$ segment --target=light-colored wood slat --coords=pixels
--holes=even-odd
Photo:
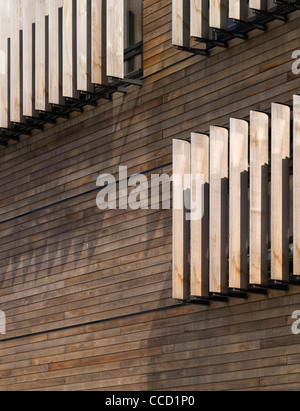
[[[190,226],[189,222],[186,218],[186,207],[185,200],[190,194],[190,179],[185,178],[184,176],[190,175],[190,157],[191,151],[189,142],[181,140],[173,140],[173,299],[180,300],[188,300],[190,296],[190,274],[188,257],[190,248]]]
[[[33,77],[34,65],[33,46],[33,42],[34,30],[33,25],[35,21],[35,0],[23,0],[23,93],[23,116],[33,116],[34,112],[33,90],[34,84]]]
[[[189,47],[190,43],[190,2],[185,0],[172,0],[172,43],[175,45],[185,47]]]
[[[271,150],[271,280],[288,281],[289,277],[289,173],[290,151],[290,108],[285,105],[274,103],[272,106],[272,127]]]
[[[2,1],[0,5],[0,44],[0,128],[7,128],[8,126],[8,67],[8,39],[10,35],[10,1]]]
[[[249,0],[249,7],[250,9],[261,10],[266,11],[268,7],[268,0]]]
[[[124,34],[125,26],[125,8],[124,1],[116,0],[107,0],[107,12],[106,16],[107,32],[107,75],[111,77],[120,78],[124,78],[124,52],[125,32]]]
[[[246,21],[248,16],[248,4],[247,0],[229,0],[229,18],[244,21]]]
[[[293,247],[294,251],[293,260],[293,274],[299,277],[300,273],[300,96],[295,94],[293,102]]]
[[[260,112],[251,111],[250,116],[250,278],[249,283],[255,285],[261,285],[266,286],[268,279],[268,185],[268,142],[269,122],[268,115]]]
[[[209,0],[191,0],[190,5],[190,33],[191,37],[208,38],[209,36]]]
[[[209,21],[209,23],[210,27],[218,29],[227,29],[228,23],[228,0],[210,0]]]
[[[11,17],[10,21],[11,27],[11,37],[10,58],[10,121],[15,122],[21,122],[22,111],[21,92],[21,88],[22,66],[20,57],[21,45],[21,34],[23,17],[22,12],[22,7],[23,5],[22,0],[10,0],[11,6]]]
[[[62,96],[61,73],[61,49],[60,51],[61,37],[59,19],[59,11],[62,6],[63,0],[51,0],[49,3],[49,75],[49,89],[48,94],[49,102],[55,104],[62,104],[61,94]]]
[[[76,43],[77,51],[77,89],[83,91],[92,91],[91,84],[91,6],[91,2],[88,0],[81,0],[77,1],[77,5],[76,12],[77,16],[76,21],[76,31],[77,39]]]
[[[91,36],[92,48],[91,50],[92,56],[91,79],[92,83],[102,85],[107,85],[108,81],[106,74],[106,4],[105,0],[91,0],[91,21],[92,27]]]
[[[210,278],[210,292],[219,294],[226,293],[227,289],[227,277],[228,271],[227,267],[228,247],[228,130],[224,128],[212,126],[210,130],[210,232],[209,236],[210,260],[209,266]]]
[[[48,74],[47,59],[48,61],[47,54],[48,50],[46,50],[46,17],[48,14],[48,0],[36,0],[36,12],[35,35],[35,106],[36,110],[46,111],[47,107],[48,95],[48,87],[47,80]]]
[[[209,266],[209,216],[209,136],[197,133],[193,133],[191,137],[191,201],[196,203],[199,211],[202,214],[195,217],[197,218],[191,220],[191,295],[197,297],[208,297],[209,285]],[[204,189],[199,190],[199,184],[197,184],[197,175],[203,178]]]
[[[247,210],[248,206],[248,138],[249,128],[247,122],[239,119],[230,119],[230,149],[229,172],[229,287],[232,288],[245,290],[247,287],[247,264],[248,232],[247,228],[248,224],[248,214]]]
[[[75,12],[76,8],[76,3],[72,0],[63,0],[63,43],[63,68],[62,72],[63,90],[63,96],[72,98],[76,96],[75,89],[76,91],[76,75],[75,46],[75,24],[76,16]]]

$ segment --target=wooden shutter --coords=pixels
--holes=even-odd
[[[92,31],[91,33],[92,37],[91,41],[92,43],[92,48],[91,52],[92,54],[92,58],[91,79],[92,83],[102,85],[107,85],[108,82],[106,74],[106,0],[92,0],[92,4],[91,8],[92,18],[91,17]]]
[[[120,78],[124,78],[124,52],[125,32],[124,34],[125,26],[125,7],[124,0],[107,0],[107,17],[106,21],[107,27],[107,75],[111,77]]]
[[[190,182],[184,177],[190,175],[190,143],[182,140],[173,140],[173,298],[179,300],[189,300],[190,296],[190,274],[188,257],[190,248],[190,226],[189,222],[186,218],[186,213],[187,211],[184,203],[190,191]]]
[[[231,119],[230,124],[230,151],[229,174],[229,266],[229,287],[233,289],[241,289],[245,290],[247,287],[247,247],[248,233],[247,229],[248,223],[248,214],[247,210],[248,206],[248,122],[237,119]]]
[[[62,5],[63,0],[50,0],[49,3],[49,91],[48,95],[50,103],[57,104],[62,103],[61,98],[62,91],[61,76],[62,63],[60,53],[61,55],[61,37],[59,17],[59,10]]]
[[[204,206],[201,217],[191,221],[191,296],[198,297],[208,297],[208,293],[209,289],[208,285],[209,271],[208,263],[209,251],[209,166],[209,136],[197,133],[193,133],[191,137],[191,202],[197,202],[198,208],[202,202]],[[196,177],[202,175],[204,186],[203,191],[199,192],[199,185],[197,188]]]
[[[35,59],[33,45],[34,34],[35,10],[35,0],[23,0],[23,93],[22,91],[23,99],[23,115],[29,117],[33,116],[34,110],[34,100],[33,96],[34,84],[33,78],[34,64]]]
[[[9,56],[8,43],[8,39],[10,35],[10,2],[6,0],[1,2],[0,25],[0,128],[8,128],[8,79],[9,81],[8,72],[8,60]]]
[[[191,10],[190,11],[190,33],[191,37],[208,38],[209,34],[209,0],[191,0],[190,5]]]
[[[76,96],[76,63],[75,56],[76,58],[75,47],[75,22],[76,16],[75,12],[76,8],[76,2],[73,0],[63,0],[63,71],[62,75],[63,87],[63,96],[66,97],[71,97],[71,98]]]
[[[172,0],[172,44],[183,47],[189,47],[190,43],[190,2],[186,0]]]
[[[268,279],[268,144],[269,122],[267,114],[253,111],[250,114],[250,284],[255,285],[266,286]]]
[[[210,130],[210,240],[209,244],[210,252],[210,262],[209,266],[210,276],[210,293],[222,294],[227,292],[227,277],[228,271],[227,267],[228,247],[228,130],[224,128],[212,126]]]
[[[271,280],[288,281],[289,277],[289,173],[290,151],[290,107],[279,104],[272,104],[272,127],[271,150]]]
[[[209,25],[213,28],[220,29],[227,29],[228,23],[228,0],[210,0]]]
[[[46,44],[47,46],[46,29],[46,15],[48,15],[48,0],[36,0],[36,13],[35,36],[35,106],[36,110],[46,111],[47,107],[48,99],[48,87],[47,80],[48,76],[47,55]]]
[[[293,105],[293,199],[294,197],[293,206],[293,245],[294,253],[293,260],[294,258],[293,274],[296,276],[300,276],[300,201],[295,199],[300,199],[300,96],[295,94]]]
[[[229,0],[229,18],[244,21],[246,21],[248,16],[248,4],[247,0]]]

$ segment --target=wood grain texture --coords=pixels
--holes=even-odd
[[[180,46],[189,47],[190,43],[190,2],[183,0],[172,0],[172,41],[173,45],[177,45]]]
[[[227,263],[228,255],[228,130],[224,128],[212,126],[210,129],[210,216],[214,216],[210,221],[209,249],[210,261],[209,267],[210,279],[210,292],[219,294],[226,293],[227,289],[228,273]]]
[[[8,128],[9,97],[8,90],[9,74],[8,70],[9,52],[8,41],[10,34],[10,15],[11,11],[10,7],[11,5],[10,1],[6,1],[1,3],[0,26],[0,126],[4,128]]]
[[[300,272],[300,208],[300,167],[299,159],[300,153],[300,96],[295,95],[293,99],[293,177],[294,175],[293,184],[293,229],[294,261],[293,274],[298,276]]]
[[[248,122],[237,119],[230,119],[230,149],[229,172],[229,288],[247,289],[248,273],[247,257],[248,245],[248,146],[249,142],[248,137]]]
[[[252,111],[250,115],[250,280],[250,284],[261,285],[267,285],[268,275],[268,210],[269,206],[268,193],[268,165],[269,161],[268,150],[269,126],[269,120],[266,114]]]
[[[202,212],[191,221],[191,295],[198,297],[208,297],[209,267],[209,136],[197,133],[193,133],[191,137],[191,176],[192,180],[191,189],[191,201]],[[200,180],[204,186],[202,189],[197,182]]]
[[[46,16],[48,16],[48,0],[36,0],[35,32],[35,109],[37,110],[46,111],[48,102],[48,56],[47,58],[48,52],[46,48]]]
[[[125,35],[125,6],[124,1],[112,0],[107,0],[107,12],[106,16],[107,32],[107,75],[113,77],[120,78],[124,78],[125,71],[124,70],[124,57]]]
[[[290,109],[288,106],[272,103],[272,116],[271,157],[271,279],[281,281],[289,281],[289,186],[290,162]]]
[[[60,24],[60,9],[63,4],[63,0],[53,0],[49,2],[49,64],[48,68],[49,72],[48,76],[49,78],[49,85],[48,94],[49,102],[53,104],[62,104],[62,75],[61,77],[62,69],[61,49],[62,39],[62,34]]]
[[[243,21],[247,21],[248,13],[248,4],[247,0],[229,0],[229,18]]]
[[[92,42],[91,49],[92,56],[91,79],[92,83],[96,84],[105,85],[109,82],[106,75],[106,11],[106,2],[102,0],[92,0],[91,5],[91,11],[92,15],[91,20],[91,26],[92,24],[91,33],[92,36],[91,41]]]
[[[34,76],[33,74],[35,69],[34,62],[35,60],[33,42],[34,34],[35,10],[35,0],[23,0],[23,88],[22,92],[23,100],[23,116],[33,116],[34,112]]]
[[[228,23],[228,0],[210,0],[209,17],[209,26],[213,28],[220,29],[227,29]]]
[[[190,5],[190,36],[193,37],[204,38],[208,38],[209,34],[209,0],[191,0]]]

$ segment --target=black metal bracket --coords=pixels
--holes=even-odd
[[[289,290],[289,286],[288,282],[275,280],[269,280],[268,288],[276,290],[288,291]]]
[[[248,292],[251,293],[267,295],[268,294],[267,287],[265,286],[254,284],[249,284],[248,287]]]
[[[237,38],[243,40],[247,40],[248,38],[248,37],[247,33],[242,33],[235,31],[220,29],[214,29],[213,28],[214,32],[219,33],[224,35],[229,36],[233,38]]]
[[[229,300],[227,295],[220,293],[211,292],[210,294],[209,292],[209,300],[213,301],[222,302],[228,302]]]
[[[229,288],[228,291],[228,296],[234,298],[242,299],[246,299],[248,298],[248,294],[246,290],[234,288]]]
[[[254,13],[254,14],[258,15],[262,15],[264,16],[273,18],[275,20],[281,20],[279,21],[287,22],[289,19],[290,18],[286,15],[279,14],[275,12],[270,11],[266,11],[262,10],[252,9]]]
[[[176,46],[176,48],[177,50],[189,52],[195,54],[201,55],[206,57],[210,55],[210,53],[209,49],[202,49],[192,48],[180,46]]]
[[[300,9],[300,5],[299,2],[295,1],[296,2],[290,2],[282,0],[275,0],[275,4],[282,5],[290,8],[295,10],[299,10]]]
[[[204,305],[209,306],[210,304],[210,302],[208,298],[193,296],[192,295],[190,302],[189,300],[190,304],[200,305]]]
[[[114,82],[117,82],[122,83],[127,85],[131,85],[142,86],[143,84],[142,80],[138,79],[128,78],[120,79],[122,78],[109,77],[110,80]]]
[[[267,24],[251,22],[252,21],[245,21],[233,19],[233,23],[234,23],[241,26],[247,27],[254,30],[255,29],[257,29],[263,31],[267,31],[268,29],[268,28]]]
[[[194,37],[194,40],[201,43],[204,43],[213,47],[219,47],[228,48],[229,46],[228,41],[221,41],[208,39],[204,38]]]

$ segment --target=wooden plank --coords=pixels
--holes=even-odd
[[[248,122],[237,119],[230,119],[230,141],[229,184],[229,287],[235,289],[240,289],[245,290],[247,287],[247,261],[248,239],[248,232],[247,228],[248,224],[248,132]]]
[[[46,34],[46,17],[48,14],[48,0],[36,0],[36,12],[35,35],[35,106],[36,110],[46,111],[47,107],[48,99],[48,68],[47,64],[48,60],[48,50],[46,50],[47,43]]]
[[[106,74],[106,2],[103,0],[92,0],[91,7],[92,20],[91,21],[92,28],[91,35],[92,48],[91,50],[92,56],[91,79],[92,83],[102,85],[107,85],[108,81]]]
[[[293,260],[293,275],[298,276],[300,275],[300,200],[299,202],[300,196],[300,95],[294,95],[293,104],[293,200],[293,247],[294,251]]]
[[[201,216],[191,221],[191,296],[198,297],[208,297],[209,267],[208,259],[209,255],[209,168],[209,136],[197,133],[192,133],[191,138],[191,176],[192,180],[191,189],[191,202],[197,202],[197,207],[200,207],[200,203],[204,205],[204,210],[201,210]],[[203,177],[204,190],[199,192],[199,185],[197,185],[197,175]]]
[[[269,122],[267,114],[251,111],[250,116],[250,284],[266,286],[268,279],[268,194],[268,144]]]
[[[248,13],[248,4],[247,0],[229,0],[229,17],[230,19],[234,19],[242,21],[247,21]]]
[[[190,43],[190,2],[185,0],[172,0],[172,44],[178,46],[189,47]]]
[[[21,55],[21,35],[23,16],[23,12],[22,10],[23,4],[21,0],[10,0],[11,6],[11,12],[12,12],[10,21],[11,27],[11,37],[10,44],[11,44],[10,55],[10,121],[20,123],[22,115],[21,85],[22,72]]]
[[[271,280],[289,281],[289,180],[290,146],[290,107],[280,104],[272,104],[272,127],[271,150]]]
[[[72,98],[76,96],[76,70],[77,66],[76,61],[76,56],[75,43],[76,41],[75,36],[76,4],[75,0],[63,0],[63,15],[62,19],[63,31],[63,70],[62,74],[63,88],[63,96]]]
[[[249,7],[250,9],[261,10],[266,11],[268,8],[268,0],[249,0]]]
[[[190,275],[188,255],[190,250],[189,243],[190,234],[189,229],[190,225],[186,218],[186,206],[185,202],[186,198],[190,193],[190,179],[188,182],[185,176],[190,175],[190,143],[186,141],[173,139],[173,144],[173,299],[180,300],[189,300],[190,294]]]
[[[227,29],[228,23],[228,0],[210,0],[209,21],[209,23],[210,27],[218,29]]]
[[[0,128],[8,128],[8,112],[9,108],[8,87],[9,76],[8,73],[8,62],[9,58],[8,39],[10,35],[10,7],[11,5],[9,1],[1,1],[0,26]]]
[[[33,44],[34,34],[35,10],[35,0],[23,0],[23,89],[22,93],[23,97],[23,115],[31,117],[34,113],[34,103],[33,94],[34,82],[33,78],[34,68],[34,53]]]
[[[77,89],[81,91],[92,91],[91,82],[91,0],[82,0],[77,2],[76,15],[76,31],[77,39],[76,43],[77,51]]]
[[[221,127],[212,126],[210,129],[210,233],[209,237],[210,261],[209,267],[210,277],[210,292],[217,294],[227,293],[227,277],[228,271],[227,267],[228,247],[228,130]]]
[[[125,31],[125,5],[123,0],[120,3],[120,0],[107,0],[107,12],[106,16],[107,32],[107,75],[111,77],[120,78],[124,78],[124,53]]]
[[[206,38],[210,37],[209,36],[209,0],[191,0],[190,5],[190,25],[191,23],[190,32],[190,37]]]
[[[49,89],[48,93],[49,103],[56,104],[62,104],[62,84],[61,71],[62,67],[61,54],[61,48],[62,34],[60,31],[60,9],[63,3],[63,0],[53,0],[49,2],[49,68],[48,66],[49,74],[48,72],[49,80]]]

